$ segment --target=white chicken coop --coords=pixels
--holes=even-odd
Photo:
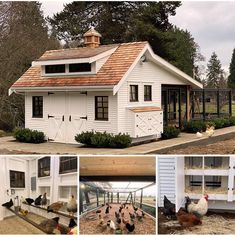
[[[77,200],[77,157],[73,156],[68,157],[58,156],[29,156],[31,157],[23,156],[2,156],[0,159],[0,204],[2,204],[12,199],[14,203],[13,210],[16,206],[20,206],[24,209],[44,217],[48,217],[47,211],[27,205],[22,203],[23,198],[30,198],[35,199],[41,194],[47,193],[48,204],[60,201],[66,202],[67,204],[72,193]],[[0,221],[9,216],[13,216],[13,213],[5,208],[0,206]],[[68,218],[64,218],[61,215],[60,223],[67,224]],[[66,214],[66,206],[64,211]]]
[[[158,158],[158,205],[163,207],[163,199],[165,194],[175,205],[176,203],[176,212],[180,207],[184,206],[184,197],[188,196],[192,199],[200,199],[205,192],[209,195],[209,209],[224,210],[235,210],[235,156],[185,156],[187,157],[179,156],[165,156]]]

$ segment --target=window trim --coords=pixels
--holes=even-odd
[[[78,160],[76,156],[71,157],[61,156],[60,155],[59,162],[59,175],[67,174],[72,173],[76,173],[78,169],[77,170],[77,165],[76,163],[76,167],[72,169],[64,171],[61,170],[61,166],[62,158],[67,158],[69,162],[70,159],[70,161],[76,159],[77,162]]]
[[[135,84],[131,84],[130,86],[129,84],[129,101],[132,102],[139,102],[139,85]],[[133,87],[137,88],[134,94],[135,94],[136,98],[137,99],[132,99],[132,95],[133,91],[132,93],[132,87]]]
[[[38,178],[49,177],[51,176],[51,157],[50,156],[47,156],[43,157],[39,159],[38,158],[37,165],[37,172],[38,170],[37,175]],[[45,168],[47,167],[41,168],[39,170],[39,162],[44,159],[45,159],[48,158],[49,160],[49,167]],[[41,175],[40,172],[41,169],[46,169],[49,168],[49,175]]]
[[[149,102],[147,101],[152,101],[152,85],[149,85],[145,84],[144,86],[144,97],[144,101]],[[147,89],[148,88],[146,87],[150,87],[150,93],[149,94],[147,93],[145,93],[145,91],[148,92],[146,91],[148,90],[145,90],[145,88]],[[145,99],[148,98],[149,97],[149,99]]]
[[[39,96],[34,95],[36,96],[32,96],[32,118],[43,118],[43,110],[44,98],[41,94],[41,96],[37,95]],[[39,104],[40,102],[38,99],[37,104],[41,110],[40,114],[36,115],[35,114],[35,99],[38,98],[42,98],[42,103],[41,108]]]
[[[10,188],[24,189],[26,184],[25,179],[25,172],[21,171],[11,170],[9,170],[10,184]],[[11,173],[21,173],[23,176],[23,186],[12,186],[11,175]]]
[[[109,119],[109,96],[95,96],[95,121],[108,121]],[[102,114],[103,118],[99,118],[98,115],[98,108],[102,108],[103,110],[102,109]],[[102,107],[98,107],[98,98],[102,97],[100,98],[102,98]],[[106,98],[107,98],[107,107],[105,107],[103,106],[104,102],[103,99]],[[104,114],[107,113],[107,118],[104,117]],[[107,112],[104,112],[104,109],[107,108]]]

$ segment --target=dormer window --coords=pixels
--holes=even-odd
[[[63,74],[65,75],[74,74],[89,74],[93,72],[94,74],[95,70],[95,65],[94,63],[82,62],[84,63],[75,63],[50,65],[45,65],[43,71],[44,74],[49,76],[50,74],[51,76]]]
[[[91,72],[91,64],[89,63],[78,63],[74,64],[69,64],[69,71],[70,73],[77,72]]]
[[[65,64],[62,64],[58,65],[46,65],[45,68],[45,73],[48,74],[61,73],[65,73]]]

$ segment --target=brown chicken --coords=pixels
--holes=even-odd
[[[194,214],[185,212],[184,210],[180,209],[176,215],[177,215],[177,219],[181,226],[187,228],[202,224],[201,220],[196,216]]]
[[[75,197],[74,199],[74,195],[71,195],[71,197],[67,205],[67,212],[68,210],[70,216],[70,213],[73,217],[74,213],[78,212],[77,211],[77,203]]]
[[[59,217],[57,217],[50,219],[46,219],[42,221],[39,225],[39,226],[43,228],[44,231],[48,234],[52,234],[55,229],[58,229],[59,221]]]
[[[47,207],[47,212],[57,212],[63,207],[64,203],[65,202],[57,202],[53,203]]]

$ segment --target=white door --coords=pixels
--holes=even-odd
[[[68,103],[68,117],[67,138],[67,142],[70,143],[76,143],[75,138],[76,135],[82,132],[87,130],[87,95],[76,92],[71,92],[67,95]]]
[[[65,123],[66,117],[65,118],[66,110],[66,94],[63,92],[59,92],[57,93],[52,93],[48,95],[48,101],[49,105],[48,114],[48,120],[49,128],[48,133],[49,141],[60,142],[66,142],[66,121]]]
[[[235,197],[234,196],[234,184],[235,168],[235,158],[234,156],[230,156],[229,164],[229,168],[228,183],[228,200],[229,202],[234,201]]]

